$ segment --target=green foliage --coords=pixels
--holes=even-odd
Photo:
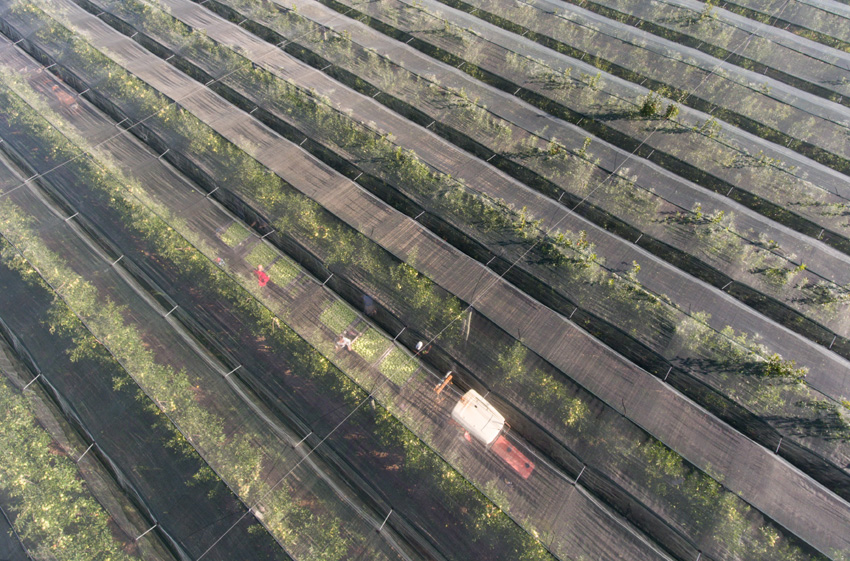
[[[815,304],[824,305],[850,302],[850,284],[844,285],[838,285],[834,283],[822,280],[814,284],[806,284],[803,289]]]
[[[583,142],[582,147],[577,151],[577,155],[582,158],[587,158],[588,156],[587,150],[592,142],[592,137],[586,137]]]
[[[721,134],[722,127],[715,117],[711,116],[701,125],[693,127],[693,130],[710,138],[716,138]]]
[[[715,20],[717,18],[716,7],[716,0],[706,0],[698,19],[699,22],[703,22],[711,20]]]
[[[66,456],[37,421],[25,397],[14,392],[4,378],[0,377],[0,448],[3,452],[3,460],[0,464],[0,492],[14,503],[11,508],[13,524],[18,534],[37,557],[73,561],[120,561],[132,558],[124,550],[129,544],[117,542],[109,526],[110,516],[92,496],[82,480],[74,462]]]
[[[250,232],[239,222],[234,222],[221,234],[221,238],[224,243],[230,247],[234,247],[245,240],[250,236]]]
[[[389,347],[389,341],[385,338],[377,331],[373,329],[368,329],[355,340],[352,345],[353,350],[369,363],[373,363],[378,360],[381,356]]]
[[[771,378],[780,378],[787,379],[795,383],[801,383],[808,373],[808,369],[804,367],[796,367],[796,361],[792,360],[784,360],[778,353],[772,353],[762,364],[761,372],[763,376]]]
[[[497,362],[504,376],[502,382],[508,386],[520,387],[528,400],[535,405],[538,410],[551,412],[564,426],[579,429],[589,413],[589,407],[583,400],[570,394],[564,382],[553,377],[553,375],[529,364],[528,359],[528,349],[519,341],[498,355]]]
[[[266,268],[266,271],[272,281],[279,286],[283,286],[287,285],[297,278],[300,272],[296,266],[285,257],[279,257],[272,265]]]
[[[418,361],[414,358],[410,357],[398,349],[394,347],[386,357],[381,362],[379,366],[379,371],[397,385],[401,385],[419,368]]]
[[[650,91],[647,95],[642,98],[639,110],[640,115],[646,118],[653,118],[661,112],[663,105],[663,99],[657,92]]]
[[[261,265],[265,268],[278,257],[279,253],[269,245],[261,241],[257,243],[245,257],[246,261],[255,268]]]
[[[332,304],[321,313],[320,318],[321,322],[325,324],[333,333],[340,334],[356,319],[357,314],[352,310],[341,300],[334,300]]]

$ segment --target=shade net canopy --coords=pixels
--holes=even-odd
[[[784,385],[784,389],[771,388],[772,394],[766,393],[764,384],[757,379],[765,349],[756,345],[745,343],[723,331],[726,325],[716,322],[711,326],[700,314],[694,315],[694,303],[703,300],[702,310],[712,310],[715,318],[737,317],[736,328],[744,333],[757,334],[763,342],[767,339],[767,349],[782,349],[786,355],[798,358],[810,368],[809,384],[835,398],[843,394],[841,373],[845,367],[835,356],[788,334],[777,326],[770,324],[765,325],[760,316],[750,313],[749,321],[742,320],[739,315],[748,313],[746,309],[727,298],[718,298],[716,292],[707,291],[699,284],[682,285],[684,277],[671,268],[659,271],[650,269],[656,261],[645,261],[645,254],[634,250],[633,246],[597,229],[610,243],[604,246],[594,244],[596,250],[605,247],[603,254],[612,262],[627,264],[639,261],[648,277],[645,285],[650,287],[655,294],[676,295],[677,306],[665,306],[650,294],[638,291],[625,299],[626,303],[610,298],[610,279],[597,282],[597,290],[609,291],[583,294],[591,274],[566,273],[574,275],[573,284],[565,283],[564,269],[550,271],[535,266],[545,255],[522,256],[530,245],[516,235],[508,238],[516,247],[510,250],[504,233],[471,228],[464,222],[465,216],[456,214],[452,222],[478,240],[489,240],[493,253],[516,262],[526,261],[536,277],[546,277],[550,287],[564,287],[562,293],[565,299],[578,298],[560,302],[560,311],[566,316],[578,310],[572,302],[588,305],[593,312],[599,311],[598,305],[609,306],[601,311],[612,323],[629,314],[635,304],[647,306],[644,319],[635,314],[634,326],[643,330],[645,325],[657,326],[657,332],[645,335],[640,343],[649,342],[656,349],[660,349],[668,364],[660,370],[668,377],[674,365],[700,377],[696,383],[700,385],[708,381],[718,391],[724,391],[730,396],[730,388],[724,386],[728,371],[742,364],[751,370],[752,380],[745,380],[736,388],[735,393],[746,392],[746,397],[737,401],[746,408],[747,413],[765,415],[768,406],[775,410],[776,404],[766,402],[778,391],[795,391],[801,396],[795,399],[787,398],[786,402],[792,405],[785,409],[785,414],[811,418],[812,410],[805,405],[812,396],[807,388]],[[489,202],[498,197],[509,202],[511,206],[528,210],[531,216],[551,216],[550,223],[570,224],[569,230],[576,232],[592,226],[574,217],[564,209],[558,209],[544,198],[531,196],[517,197],[518,186],[512,186],[498,175],[489,174],[486,168],[458,153],[451,161],[458,159],[468,165],[451,167],[437,156],[441,147],[435,143],[433,148],[427,145],[417,153],[427,156],[431,149],[435,170],[440,166],[452,176],[467,180],[478,188],[486,186],[491,194]],[[806,440],[808,446],[816,449],[821,460],[829,454],[834,454],[836,442],[816,441],[827,432],[821,431],[792,435]],[[435,204],[420,192],[412,189],[406,191],[422,208],[435,209],[434,215],[450,216],[454,210],[445,204]],[[328,137],[316,123],[322,121],[302,119],[293,122],[303,127],[293,139],[298,140],[305,132],[311,138]],[[176,4],[175,9],[195,27],[204,14],[197,13],[200,9],[188,4]],[[714,347],[703,344],[694,348],[694,342],[683,339],[713,326]],[[386,126],[392,126],[391,133],[399,144],[408,136],[397,118],[385,115]],[[275,69],[283,68],[291,76],[306,76],[301,80],[310,80],[309,69],[294,66],[288,70],[281,64],[275,63]],[[261,44],[249,43],[241,51],[267,53]],[[308,82],[312,89],[327,91],[331,87],[319,80]],[[623,267],[606,266],[606,270],[617,278],[624,273]],[[207,24],[207,34],[211,37],[218,37],[224,32]],[[645,349],[638,349],[635,356],[643,355],[644,364],[655,366],[646,356]],[[362,114],[365,109],[355,98],[350,106]],[[787,433],[776,434],[771,430],[771,442],[778,442],[779,436],[793,436]],[[461,185],[462,193],[470,197],[478,193]],[[706,295],[702,298],[695,298],[695,290],[702,290]],[[365,166],[366,172],[377,173],[377,165],[373,167]],[[833,466],[843,465],[839,455],[833,461]],[[342,149],[332,138],[328,141],[337,150]],[[628,294],[633,290],[629,284],[620,293]],[[281,109],[275,115],[285,115],[292,112]],[[405,191],[405,185],[396,179],[395,184]],[[128,15],[132,20],[141,21],[137,11],[136,16]],[[270,56],[265,56],[264,62],[271,65]],[[374,110],[373,114],[377,119],[383,115]],[[717,349],[717,340],[726,345]],[[266,100],[261,97],[256,100],[262,104]],[[707,367],[711,363],[718,365],[713,369]],[[741,353],[751,357],[744,361]],[[649,306],[646,302],[655,302],[656,306]],[[521,278],[519,282],[527,281],[528,277]],[[219,27],[227,26],[219,22]]]
[[[826,49],[809,39],[804,39],[782,29],[775,28],[722,9],[706,10],[706,4],[689,0],[674,0],[650,4],[603,0],[584,5],[585,8],[631,25],[639,26],[656,35],[679,41],[720,58],[729,57],[729,61],[753,70],[759,70],[786,83],[845,105],[850,102],[845,98],[850,91],[846,82],[849,70],[846,63],[848,55],[837,49]]]
[[[150,54],[161,46],[137,44],[70,3],[64,21],[109,57],[90,64],[62,45],[52,16],[5,14],[7,35],[27,38],[26,49],[51,64],[73,89],[53,81],[68,94],[86,92],[75,108],[60,95],[40,97],[73,126],[60,132],[70,142],[74,130],[106,134],[93,161],[106,154],[123,173],[138,180],[119,202],[85,178],[92,168],[56,164],[40,141],[7,133],[8,148],[43,177],[38,187],[78,214],[75,243],[64,218],[39,221],[38,190],[18,189],[7,197],[36,218],[38,237],[50,240],[63,256],[74,255],[73,271],[133,310],[134,325],[157,338],[163,363],[206,374],[194,399],[250,436],[253,447],[268,455],[258,479],[300,497],[299,504],[363,522],[340,529],[342,558],[369,555],[470,558],[483,548],[502,559],[551,551],[557,557],[684,558],[765,558],[763,531],[728,540],[743,528],[769,528],[793,556],[833,555],[843,548],[844,502],[808,477],[699,408],[642,369],[435,236],[258,120],[205,87],[212,80],[227,84],[229,71],[211,74],[213,53],[177,45],[174,68]],[[476,445],[447,420],[464,384],[480,387],[516,427],[495,452]],[[306,558],[327,544],[303,530],[277,538],[293,558]],[[149,87],[179,102],[181,110],[154,113]],[[462,373],[458,388],[434,394],[448,366]],[[268,526],[280,507],[262,499],[252,509]],[[464,477],[509,515],[513,522],[473,490],[446,482]],[[143,80],[124,82],[131,95],[112,79],[121,67]],[[429,354],[420,362],[410,352],[419,340],[429,340]],[[770,469],[776,490],[765,490],[758,472]],[[733,523],[721,526],[722,509],[731,509]],[[105,133],[117,124],[135,135]],[[463,303],[473,301],[476,311],[461,314]],[[172,233],[155,235],[146,222]],[[303,67],[302,82],[318,75]],[[199,446],[205,458],[219,451]],[[9,99],[28,97],[21,87]],[[692,491],[708,493],[696,504]],[[698,513],[699,504],[719,509]],[[724,474],[712,481],[708,468]],[[265,115],[275,109],[258,103]],[[227,466],[227,457],[209,464]]]

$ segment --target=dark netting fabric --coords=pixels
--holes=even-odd
[[[3,191],[4,237],[51,287],[19,292],[35,303],[56,293],[119,362],[127,385],[116,388],[108,371],[99,390],[65,381],[69,403],[79,404],[125,390],[141,414],[161,410],[210,467],[209,480],[234,509],[203,535],[189,530],[203,525],[203,511],[170,510],[160,526],[194,558],[225,558],[257,539],[272,557],[302,559],[777,559],[836,559],[847,548],[850,508],[831,488],[845,489],[846,441],[796,429],[808,420],[794,403],[804,398],[832,405],[844,386],[845,361],[684,273],[563,206],[550,193],[529,188],[437,135],[410,126],[397,114],[200,6],[177,0],[131,9],[120,3],[98,0],[9,9],[0,14],[5,74],[0,93],[11,113],[0,125],[9,186]],[[452,409],[472,387],[504,413],[510,429],[487,448],[452,420]],[[373,158],[328,129],[350,113],[350,135],[392,150],[399,162],[415,151],[428,178],[443,181],[436,192],[423,191],[409,178],[387,173],[380,153]],[[812,368],[808,383],[773,385],[772,395],[757,384],[770,346]],[[49,313],[44,309],[10,329],[27,348],[51,350],[68,348],[68,339],[33,321]],[[846,272],[809,239],[783,231],[807,255],[814,277],[839,281]],[[536,143],[542,140],[527,105],[511,102],[503,119]],[[553,260],[535,236],[556,224],[570,240],[566,261]],[[398,27],[423,23],[387,2],[355,6]],[[692,210],[697,187],[646,166],[684,198],[663,208]],[[589,171],[599,179],[628,154],[606,145]],[[406,49],[404,79],[424,80],[432,62]],[[746,349],[738,358],[755,370],[732,380],[722,345]],[[418,40],[449,48],[457,31],[417,28]],[[758,443],[727,422],[748,414],[765,426]],[[459,130],[474,122],[431,99],[421,111],[450,116]],[[498,67],[496,42],[480,42],[476,65]],[[532,53],[533,47],[505,33],[498,48]],[[747,209],[740,209],[742,232],[768,223]],[[310,17],[345,20],[346,7],[314,10]],[[632,86],[606,79],[606,91],[625,99]],[[25,299],[5,296],[4,320]],[[513,221],[496,228],[488,221],[496,210]],[[804,470],[774,454],[774,440],[785,450]],[[349,81],[369,55],[351,57]],[[785,420],[788,426],[767,417],[766,399]],[[455,199],[478,211],[479,218],[458,211]],[[762,334],[756,348],[738,333]],[[711,413],[690,399],[694,396],[714,404]],[[435,392],[450,369],[454,383]],[[695,347],[687,337],[707,339]]]
[[[381,120],[378,127],[389,132],[400,145],[416,144],[418,154],[435,168],[474,185],[474,189],[457,186],[471,197],[483,191],[493,200],[504,200],[510,207],[527,209],[529,216],[543,216],[573,232],[591,229],[593,247],[611,263],[629,264],[639,261],[648,280],[643,284],[656,294],[672,297],[674,307],[639,291],[623,299],[612,298],[609,279],[590,283],[594,273],[577,274],[566,268],[539,267],[547,259],[545,254],[522,257],[528,246],[516,237],[472,227],[452,207],[396,179],[392,185],[416,201],[417,205],[445,218],[475,239],[487,241],[492,253],[512,262],[519,259],[531,274],[509,277],[530,292],[539,278],[560,291],[560,302],[538,289],[533,293],[566,315],[575,314],[578,305],[613,322],[633,314],[628,331],[641,332],[637,339],[662,355],[655,358],[642,347],[635,347],[632,355],[649,367],[661,368],[667,378],[673,365],[698,378],[689,380],[700,392],[704,383],[727,396],[735,395],[738,407],[744,407],[744,415],[772,416],[779,410],[762,384],[754,380],[760,366],[755,359],[742,363],[752,372],[731,388],[727,379],[729,371],[739,362],[728,356],[730,349],[703,345],[695,347],[685,339],[695,330],[708,329],[699,310],[711,310],[716,319],[736,317],[736,329],[757,336],[768,349],[781,349],[810,368],[809,386],[786,385],[781,391],[798,397],[786,397],[782,416],[811,420],[814,411],[800,405],[818,397],[817,389],[834,398],[844,394],[844,378],[839,374],[847,367],[834,355],[771,324],[764,324],[760,317],[733,300],[722,297],[653,260],[617,238],[573,216],[549,202],[505,181],[504,177],[490,173],[486,167],[443,144],[417,142],[398,119],[374,109],[369,116]],[[242,36],[241,52],[255,53],[285,77],[296,77],[317,91],[331,91],[328,81],[283,57],[273,55],[241,31],[229,32],[225,23],[214,27],[204,20],[201,8],[176,3],[173,11],[194,27],[206,22],[206,35],[229,43]],[[238,88],[282,121],[299,127],[295,140],[305,133],[312,139],[324,139],[338,153],[345,154],[363,170],[374,175],[381,173],[379,163],[360,162],[350,146],[342,146],[316,124],[322,122],[280,107],[280,99],[251,93],[238,84],[251,81],[225,79],[232,91]],[[794,434],[786,430],[779,435],[792,438],[814,451],[820,462],[831,456],[826,472],[844,464],[840,444],[826,437],[823,429]],[[345,108],[363,116],[369,109],[350,92],[348,98],[334,89],[334,99],[349,103]],[[714,322],[714,335],[746,354],[747,346],[722,332],[725,324]],[[617,277],[624,273],[620,266],[606,265],[605,270]],[[124,14],[141,26],[144,22],[139,12]],[[771,431],[760,436],[773,444],[780,438]],[[622,349],[623,343],[615,333],[611,343]],[[734,418],[734,406],[727,405],[724,414]],[[196,68],[216,68],[201,61]],[[160,40],[168,41],[168,34],[159,33]],[[668,361],[663,368],[652,360]],[[195,60],[194,55],[185,55],[188,62]],[[646,325],[657,327],[647,333]],[[629,293],[628,285],[620,295]],[[447,149],[453,157],[445,158]],[[711,362],[716,368],[705,368]]]
[[[726,10],[706,8],[706,4],[692,0],[668,0],[652,3],[634,3],[621,0],[597,0],[591,3],[583,3],[583,7],[621,22],[641,28],[663,37],[673,40],[752,70],[758,71],[801,89],[845,105],[850,104],[850,76],[849,55],[839,50],[825,49],[813,42]]]

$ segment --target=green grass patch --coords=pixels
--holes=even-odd
[[[379,367],[380,372],[386,376],[391,381],[398,385],[402,385],[417,369],[419,365],[417,360],[407,355],[402,351],[394,347],[381,363]]]
[[[278,253],[266,243],[258,242],[245,258],[245,260],[256,269],[260,265],[267,266],[278,257]]]
[[[353,350],[359,354],[366,361],[371,363],[377,360],[388,347],[390,343],[376,330],[370,329],[358,337],[354,342],[352,346]]]
[[[281,258],[266,269],[266,271],[272,282],[280,286],[288,285],[291,282],[299,275],[299,269],[285,258]]]
[[[246,239],[247,239],[250,233],[247,229],[238,222],[234,222],[220,236],[223,242],[230,247],[234,247]]]
[[[358,315],[348,307],[341,300],[335,300],[332,305],[322,312],[319,320],[335,333],[339,334],[351,324]]]

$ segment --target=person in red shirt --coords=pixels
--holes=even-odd
[[[260,287],[264,287],[268,283],[270,279],[268,275],[264,272],[262,264],[261,266],[260,264],[254,272],[258,279],[258,283]]]

